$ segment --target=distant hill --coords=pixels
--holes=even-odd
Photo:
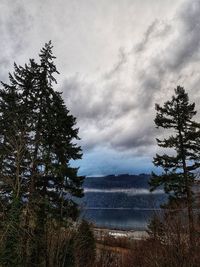
[[[126,174],[123,174],[119,175],[110,175],[102,177],[86,177],[83,187],[85,188],[104,189],[108,189],[119,188],[123,189],[132,188],[144,188],[148,189],[150,187],[149,186],[148,182],[150,178],[149,174],[132,175]]]
[[[160,204],[164,202],[166,198],[162,192],[154,194],[149,192],[149,183],[150,175],[146,174],[134,175],[124,174],[119,175],[110,175],[102,177],[86,177],[85,181],[83,186],[85,191],[85,195],[82,199],[78,201],[82,204],[87,208],[149,208],[159,208]]]

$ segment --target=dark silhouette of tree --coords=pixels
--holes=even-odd
[[[165,102],[163,106],[156,104],[156,113],[155,123],[157,127],[171,130],[169,137],[162,140],[157,139],[158,146],[164,148],[173,149],[167,154],[159,155],[157,154],[153,161],[155,166],[163,168],[163,172],[160,176],[153,173],[150,184],[152,190],[160,186],[163,186],[165,191],[169,196],[170,204],[176,208],[181,206],[187,207],[191,247],[194,245],[194,226],[193,203],[193,195],[192,188],[195,176],[194,172],[200,165],[199,161],[200,143],[200,130],[199,132],[200,124],[192,120],[192,119],[196,114],[194,103],[190,104],[189,101],[188,96],[183,87],[178,86],[175,90],[175,94],[170,101]]]
[[[163,223],[159,215],[155,214],[154,214],[151,220],[148,225],[148,229],[147,231],[150,237],[155,240],[162,240],[162,236],[163,236],[165,231]]]
[[[25,122],[27,114],[21,101],[21,92],[17,90],[15,81],[12,75],[9,73],[10,85],[2,83],[3,88],[0,91],[0,192],[1,214],[3,214],[2,229],[2,237],[3,249],[1,249],[0,260],[3,266],[22,266],[21,247],[21,239],[22,229],[20,222],[22,212],[24,204],[23,200],[26,189],[25,189],[28,176],[30,162],[30,158],[28,155],[28,139],[27,130],[28,124]]]
[[[39,56],[40,62],[36,63],[32,58],[25,67],[14,65],[14,71],[13,75],[9,74],[10,84],[1,83],[3,87],[0,92],[0,197],[5,217],[5,222],[9,220],[9,211],[13,205],[18,208],[17,216],[24,219],[16,219],[19,223],[18,228],[25,227],[23,246],[24,246],[23,252],[26,259],[30,255],[30,262],[23,263],[30,267],[33,264],[43,264],[48,267],[47,257],[47,224],[48,220],[55,220],[57,226],[67,225],[69,218],[75,219],[78,215],[78,207],[71,196],[81,197],[83,195],[82,190],[82,184],[84,177],[78,176],[78,168],[74,168],[70,166],[70,160],[76,160],[82,157],[81,149],[74,141],[79,139],[76,124],[76,119],[71,115],[64,102],[61,93],[54,90],[53,86],[56,82],[54,75],[59,74],[53,61],[55,58],[52,53],[52,48],[51,41],[43,47]]]
[[[89,267],[93,267],[95,264],[95,254],[96,256],[95,247],[95,241],[92,229],[87,221],[83,220],[79,226],[76,239],[75,240],[74,248],[75,258],[75,266],[78,267],[85,267],[85,266]]]

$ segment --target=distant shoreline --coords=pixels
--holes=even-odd
[[[148,238],[149,236],[146,230],[127,230],[113,229],[102,227],[93,226],[93,230],[95,235],[97,239],[99,239],[103,237],[108,236],[115,238],[124,238],[124,237],[129,239],[136,240],[140,240]]]

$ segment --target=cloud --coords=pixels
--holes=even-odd
[[[151,105],[154,100],[155,93],[159,95],[163,91],[170,87],[170,85],[174,86],[178,83],[182,83],[187,85],[187,81],[185,81],[185,77],[188,77],[188,71],[193,71],[195,62],[199,62],[200,40],[200,26],[199,22],[200,8],[200,1],[193,0],[195,1],[186,1],[176,13],[176,14],[170,21],[156,21],[151,25],[149,27],[145,35],[144,41],[139,44],[140,50],[137,45],[135,52],[139,54],[137,65],[138,73],[138,78],[140,81],[140,87],[139,98],[143,98],[142,106],[145,108]],[[138,66],[143,66],[143,70]],[[166,97],[169,95],[167,91]]]
[[[111,79],[114,75],[118,75],[118,74],[123,66],[127,61],[127,56],[122,47],[121,49],[120,47],[119,51],[118,60],[116,64],[115,63],[113,67],[108,73],[104,74],[104,78],[107,79]]]
[[[106,158],[106,162],[100,162],[105,169],[108,163],[114,168],[118,168],[119,162],[123,161],[124,166],[130,169],[134,157],[143,159],[146,155],[150,160],[157,149],[155,139],[156,135],[163,134],[156,130],[153,121],[155,116],[154,103],[162,104],[171,97],[174,88],[179,84],[185,87],[188,91],[191,99],[200,105],[200,95],[198,88],[200,81],[199,69],[200,49],[200,0],[165,0],[151,1],[151,7],[148,1],[131,0],[117,1],[97,1],[92,4],[89,0],[82,3],[60,0],[56,2],[52,0],[40,1],[2,0],[0,4],[1,11],[0,26],[1,45],[0,50],[0,79],[7,80],[7,71],[12,70],[13,61],[22,64],[28,61],[28,57],[35,57],[43,44],[51,39],[55,45],[54,52],[58,59],[56,63],[61,74],[58,78],[59,85],[57,89],[63,91],[63,96],[72,114],[77,117],[77,125],[80,129],[81,145],[87,158],[92,158],[100,160],[100,156]],[[112,161],[109,157],[113,158],[115,153],[118,155],[116,161]],[[127,165],[124,161],[127,157]],[[105,156],[107,152],[109,156]]]
[[[172,71],[181,70],[184,66],[199,60],[200,44],[200,25],[199,21],[200,11],[200,1],[194,0],[192,1],[187,1],[181,8],[177,15],[178,23],[178,29],[176,32],[174,40],[169,44],[167,57],[166,58],[166,66]]]
[[[156,26],[157,26],[158,22],[157,20],[154,20],[147,29],[144,35],[144,37],[142,41],[136,45],[135,50],[136,52],[140,52],[144,50],[148,44],[152,34],[155,30]]]
[[[172,17],[161,21],[157,19],[152,22],[144,33],[143,39],[129,51],[124,48],[120,48],[118,60],[111,66],[109,71],[99,73],[94,79],[86,77],[81,77],[80,73],[65,80],[63,88],[67,103],[72,111],[77,117],[80,128],[80,134],[82,138],[82,144],[85,151],[93,149],[96,147],[105,147],[126,153],[132,150],[133,155],[148,155],[155,151],[155,136],[161,133],[155,129],[153,120],[155,116],[154,105],[157,102],[162,102],[171,97],[174,88],[179,84],[189,88],[188,84],[193,88],[187,79],[192,79],[196,84],[199,79],[199,75],[195,64],[199,65],[200,37],[200,26],[199,22],[200,12],[200,1],[185,1]],[[198,91],[195,91],[198,96]]]
[[[159,194],[163,194],[164,192],[163,190],[159,189],[158,189],[151,193],[149,190],[149,189],[142,188],[140,189],[134,188],[124,189],[120,188],[104,189],[88,188],[84,188],[84,192],[87,193],[123,193],[130,196],[142,195]]]
[[[27,19],[27,15],[25,11],[21,5],[19,5],[19,1],[11,2],[11,1],[1,1],[0,6],[1,11],[0,24],[0,34],[1,38],[0,55],[1,53],[0,62],[0,80],[7,80],[7,74],[11,67],[13,63],[13,59],[15,56],[16,50],[18,54],[22,53],[23,48],[26,44],[25,40],[23,37],[24,34],[29,27],[30,26]],[[8,2],[13,6],[9,9]],[[11,18],[14,18],[15,22],[14,24]]]

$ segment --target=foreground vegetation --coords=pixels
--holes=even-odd
[[[182,215],[179,211],[175,214],[167,211],[165,214],[156,214],[149,225],[148,229],[149,237],[144,239],[139,240],[129,239],[125,237],[119,238],[115,238],[108,235],[100,240],[97,240],[97,253],[96,266],[100,267],[101,266],[106,267],[110,266],[112,267],[116,266],[121,267],[158,267],[196,267],[200,266],[200,219],[195,216],[195,226],[196,232],[195,245],[191,251],[190,238],[188,229],[182,220]]]

